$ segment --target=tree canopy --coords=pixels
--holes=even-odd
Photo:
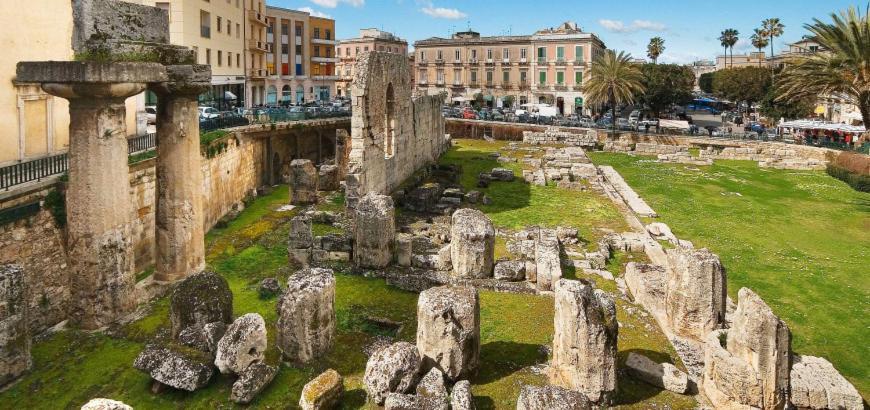
[[[695,78],[693,72],[689,67],[673,64],[646,64],[641,66],[642,82],[645,92],[640,95],[639,102],[644,103],[657,115],[662,111],[674,104],[684,104],[691,101]]]
[[[713,93],[713,83],[715,72],[711,72],[707,73],[700,74],[699,81],[699,88],[706,93],[711,94]]]
[[[740,68],[732,68],[718,71],[714,73],[712,85],[713,94],[720,98],[737,102],[744,101],[750,103],[759,102],[767,95],[772,83],[771,73],[768,68],[756,67],[744,67]]]

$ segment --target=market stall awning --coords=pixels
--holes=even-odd
[[[807,129],[837,131],[851,133],[862,133],[866,131],[865,126],[856,126],[838,123],[834,123],[822,121],[810,120],[796,120],[792,121],[781,122],[778,126],[780,128]]]

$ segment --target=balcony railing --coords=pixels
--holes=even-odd
[[[511,60],[508,58],[503,58],[502,60],[502,64],[510,64]]]
[[[457,64],[462,64],[462,61],[460,59],[455,59],[453,62],[453,64],[459,65]]]
[[[252,50],[263,52],[269,52],[269,44],[265,42],[252,39],[248,39],[248,48]]]
[[[470,64],[474,65],[479,63],[478,59],[476,58],[471,58],[469,61]]]
[[[567,61],[563,58],[557,58],[556,62],[555,63],[556,65],[563,66],[567,64]]]
[[[518,86],[519,89],[522,90],[528,90],[530,89],[530,85],[529,83],[525,81],[521,81]]]
[[[554,87],[555,90],[560,91],[566,91],[568,87],[564,84],[556,84]]]
[[[268,71],[265,69],[249,69],[248,72],[248,77],[255,79],[263,79],[268,76]]]
[[[509,90],[513,89],[513,85],[509,83],[505,82],[506,83],[502,83],[501,88],[505,90]]]
[[[463,84],[461,83],[453,83],[451,86],[451,88],[465,88]]]
[[[539,57],[537,60],[537,63],[540,64],[547,64],[547,59],[543,57]]]
[[[526,58],[522,58],[519,60],[519,64],[522,65],[526,65],[528,64],[528,60]]]
[[[473,80],[469,83],[469,87],[476,88],[480,86],[480,85],[477,80]]]
[[[581,91],[582,89],[582,85],[574,85],[573,88],[574,91]]]
[[[494,87],[494,83],[491,81],[487,81],[485,84],[486,87],[488,88],[492,88]]]
[[[259,24],[263,26],[268,26],[268,23],[266,17],[261,13],[259,13],[254,10],[248,10],[248,16],[250,21]]]
[[[435,62],[436,65],[444,65],[445,61],[442,59],[436,59]]]

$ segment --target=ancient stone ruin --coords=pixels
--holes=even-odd
[[[32,342],[28,325],[28,305],[26,301],[27,285],[25,273],[18,265],[0,265],[0,386],[4,385],[29,370],[32,364],[31,353],[31,346]]]
[[[671,267],[666,290],[665,309],[671,328],[677,335],[698,340],[702,340],[710,331],[721,327],[725,320],[726,288],[725,272],[717,256],[707,249],[695,250],[679,247],[667,251]]]
[[[493,260],[495,237],[495,230],[489,218],[480,211],[469,208],[464,208],[453,212],[451,230],[451,258],[454,274],[460,278],[482,278],[491,277],[494,264]]]
[[[387,267],[393,261],[393,254],[392,250],[395,238],[395,212],[392,197],[371,193],[364,196],[358,203],[353,213],[354,217],[354,250],[353,255],[354,265],[364,268],[373,268],[378,269]]]
[[[470,287],[461,287],[444,286],[429,289],[420,293],[417,310],[417,345],[423,360],[424,369],[437,368],[450,380],[457,381],[476,374],[479,365],[480,343],[480,310],[477,290]]]
[[[310,268],[297,272],[288,279],[287,288],[277,305],[278,321],[276,325],[277,331],[276,344],[286,360],[298,364],[305,364],[325,354],[333,346],[336,322],[334,306],[335,296],[335,279],[332,270],[319,268]]]
[[[592,402],[602,406],[609,406],[616,389],[616,360],[618,327],[614,301],[606,292],[574,280],[560,279],[555,286],[555,308],[553,350],[553,356],[549,376],[553,384],[581,392]]]
[[[296,159],[290,162],[291,203],[295,205],[307,205],[317,203],[318,179],[318,171],[309,159]]]
[[[344,392],[343,383],[343,379],[339,373],[331,368],[319,375],[304,386],[301,395],[299,405],[303,410],[315,410],[335,408],[340,404],[341,397]]]

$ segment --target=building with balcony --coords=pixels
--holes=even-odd
[[[310,16],[309,21],[310,26],[309,37],[311,53],[310,66],[312,85],[310,92],[316,100],[327,101],[336,95],[335,86],[338,78],[335,71],[338,59],[335,55],[335,23],[332,19]]]
[[[267,41],[266,66],[267,70],[266,87],[266,104],[300,104],[314,99],[310,91],[313,86],[310,75],[310,44],[308,40],[309,22],[309,14],[301,11],[269,6],[266,11],[268,24],[267,31]]]
[[[245,96],[248,106],[261,105],[265,104],[267,98],[266,94],[267,60],[266,56],[268,52],[267,32],[268,22],[266,15],[267,8],[263,0],[244,0],[245,6],[245,20],[246,24],[244,34],[246,87],[245,88]]]
[[[448,39],[436,37],[415,42],[415,76],[417,91],[428,94],[446,93],[452,102],[461,103],[482,97],[486,105],[493,107],[512,106],[528,103],[547,103],[556,106],[561,113],[568,114],[584,110],[584,97],[581,89],[583,82],[588,76],[591,61],[601,55],[605,49],[605,45],[595,34],[584,32],[574,23],[566,22],[557,27],[544,29],[530,35],[485,37],[474,31],[458,32]]]
[[[728,68],[757,67],[765,67],[767,64],[764,52],[752,52],[747,54],[729,55],[719,55],[716,59],[716,71]]]
[[[338,96],[347,96],[350,84],[353,78],[354,72],[354,68],[358,55],[364,52],[371,51],[378,51],[406,55],[408,48],[407,41],[400,38],[391,33],[372,28],[360,30],[359,37],[350,39],[340,40],[337,45],[335,55],[338,59],[336,66],[336,74],[338,78],[336,86],[336,92]]]

